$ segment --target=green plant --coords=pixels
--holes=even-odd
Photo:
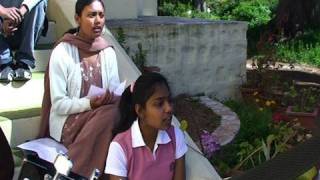
[[[145,65],[146,61],[146,59],[147,51],[142,49],[142,43],[138,43],[138,49],[132,57],[131,55],[132,60],[141,72],[143,72],[143,69]],[[120,45],[123,47],[127,54],[131,53],[130,52],[130,48],[126,46],[126,36],[123,29],[122,28],[118,28],[117,31],[116,38]]]
[[[279,43],[275,44],[276,50],[276,54],[279,59],[284,62],[293,63],[306,64],[313,65],[319,67],[320,67],[320,30],[315,28],[310,30],[307,30],[298,36],[297,37],[290,40],[280,41]]]
[[[190,3],[183,3],[179,2],[175,3],[171,2],[164,2],[162,6],[159,7],[159,13],[160,15],[169,16],[175,16],[186,17],[190,17],[190,13],[189,13],[192,9]]]
[[[319,94],[320,92],[318,88],[312,87],[298,89],[293,85],[291,86],[290,86],[288,91],[285,94],[284,100],[286,100],[287,104],[293,106],[293,109],[291,109],[295,112],[313,112],[314,110],[318,105],[320,98]]]
[[[251,143],[244,141],[239,144],[239,152],[236,154],[239,158],[239,163],[233,168],[238,169],[242,167],[245,169],[249,169],[255,167],[260,164],[273,158],[280,153],[285,152],[298,142],[304,139],[306,139],[306,135],[301,133],[301,127],[297,126],[293,126],[292,124],[286,123],[280,123],[278,124],[271,124],[271,133],[265,139],[261,139],[257,138]],[[302,135],[302,139],[299,139],[301,134]]]
[[[135,54],[135,55],[132,56],[132,59],[135,64],[142,73],[143,71],[143,69],[145,65],[146,60],[146,56],[147,52],[146,50],[143,50],[142,45],[141,43],[138,43],[138,50]]]
[[[270,127],[269,125],[272,121],[272,114],[271,110],[267,109],[261,109],[253,104],[242,102],[231,100],[224,102],[225,105],[232,109],[238,116],[241,122],[241,125],[239,133],[237,135],[236,141],[244,141],[253,142],[256,137],[265,138],[270,134]]]
[[[257,0],[255,1],[240,1],[239,5],[233,9],[232,13],[234,17],[234,19],[239,20],[248,21],[250,27],[254,27],[263,24],[267,24],[271,19],[271,11],[269,5],[270,4],[265,3],[262,1]]]
[[[118,28],[116,32],[117,32],[116,34],[116,38],[118,42],[126,52],[127,53],[131,52],[130,51],[130,48],[126,46],[126,36],[124,32],[123,28],[119,27],[121,28]]]
[[[264,162],[269,160],[286,151],[295,145],[309,137],[306,130],[299,126],[298,123],[293,121],[289,122],[284,121],[278,122],[273,122],[271,118],[271,112],[266,109],[261,110],[254,105],[232,100],[229,100],[223,103],[236,112],[241,122],[241,126],[240,131],[237,135],[232,144],[222,146],[220,151],[217,152],[211,160],[213,164],[217,165],[218,171],[223,176],[231,171],[238,170],[246,170],[257,166]]]

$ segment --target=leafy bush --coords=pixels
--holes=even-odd
[[[233,9],[238,6],[239,2],[240,1],[234,0],[209,0],[205,2],[207,2],[207,6],[210,10],[210,13],[213,14],[221,19],[226,20],[234,20],[233,17],[232,13]]]
[[[253,0],[249,1],[241,1],[238,6],[233,9],[232,13],[235,20],[237,20],[248,21],[250,27],[254,27],[259,25],[266,24],[271,20],[271,10],[268,3],[265,3],[258,0],[256,1],[251,1]]]
[[[237,114],[241,122],[241,127],[236,139],[240,141],[245,140],[251,142],[253,142],[256,137],[266,138],[270,133],[270,128],[269,124],[272,122],[272,113],[270,110],[266,109],[260,109],[256,106],[252,104],[230,100],[231,101],[226,101],[224,104],[230,108]]]
[[[249,22],[248,37],[248,51],[249,57],[255,55],[257,51],[255,46],[258,41],[260,36],[264,30],[270,20],[274,17],[274,13],[278,3],[278,0],[213,0],[206,0],[207,8],[203,13],[199,11],[192,6],[191,0],[178,0],[174,1],[166,0],[161,0],[159,4],[159,15],[172,16],[177,16],[191,18],[200,18],[214,20],[236,20],[247,21]]]
[[[304,129],[295,122],[284,122],[286,121],[276,122],[272,122],[272,112],[267,109],[258,109],[255,105],[237,101],[231,100],[224,102],[224,104],[229,107],[235,112],[236,112],[241,122],[240,130],[233,142],[225,146],[221,147],[220,151],[216,152],[211,161],[216,167],[220,175],[224,177],[225,175],[237,170],[246,170],[257,166],[264,162],[273,158],[278,154],[286,151],[300,142],[305,140],[310,137]]]
[[[207,8],[204,12],[200,12],[193,7],[192,6],[191,1],[181,0],[175,2],[171,2],[166,0],[160,4],[159,11],[159,15],[174,16],[186,17],[193,18],[202,18],[214,20],[240,20],[249,22],[250,27],[254,27],[269,22],[272,17],[272,12],[275,8],[279,0],[246,0],[242,1],[236,0],[206,0]]]
[[[182,3],[178,2],[177,4],[170,2],[165,2],[162,4],[164,5],[159,7],[159,14],[161,14],[167,16],[172,16],[187,17],[191,17],[190,14],[192,9],[191,5],[187,3],[187,4]]]
[[[317,66],[318,67],[320,67],[320,31],[319,29],[316,29],[312,30],[308,30],[302,35],[301,36],[294,39],[288,41],[284,41],[277,44],[276,43],[277,52],[276,50],[277,55],[282,61],[290,63],[304,63]]]

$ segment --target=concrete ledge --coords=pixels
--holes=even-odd
[[[26,109],[35,108],[41,107],[44,89],[44,82],[43,84],[44,73],[33,73],[33,75],[32,79],[26,82],[12,82],[7,84],[3,83],[0,83],[0,92],[1,96],[0,107],[0,112],[14,111]]]
[[[111,19],[106,21],[106,23],[107,27],[111,29],[116,28],[123,27],[121,28],[134,27],[147,27],[152,26],[171,25],[175,25],[173,26],[182,25],[202,25],[206,24],[227,25],[241,25],[243,29],[244,28],[247,29],[247,24],[249,23],[242,21],[222,21],[224,20],[216,21],[208,20],[204,19],[190,18],[177,17],[169,16],[140,16],[140,17],[133,19]]]
[[[41,107],[36,107],[34,108],[28,108],[19,110],[15,110],[9,111],[0,112],[0,116],[5,117],[12,120],[18,120],[22,118],[29,118],[37,116],[40,116]],[[2,121],[1,118],[0,121]]]
[[[27,118],[23,118],[14,120],[10,120],[10,119],[4,117],[0,117],[0,126],[2,129],[11,147],[14,147],[28,140],[35,139],[38,134],[40,126],[40,118],[41,117],[37,116],[35,117]]]
[[[46,45],[42,45],[38,46],[38,49],[34,50],[35,64],[36,67],[33,70],[32,68],[32,72],[45,72],[47,66],[49,61],[52,50],[53,45],[51,44],[44,44]]]

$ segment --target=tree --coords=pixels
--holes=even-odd
[[[203,12],[206,10],[206,5],[205,0],[192,0],[195,8],[200,11]]]
[[[302,31],[307,27],[319,27],[320,19],[320,1],[318,0],[279,0],[279,4],[278,6],[274,23],[274,28],[281,32],[287,37],[293,37],[298,33],[296,32]]]

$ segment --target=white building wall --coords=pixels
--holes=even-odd
[[[134,19],[138,17],[139,16],[157,16],[157,0],[104,0],[106,8],[106,11],[107,19]]]
[[[137,0],[104,0],[105,4],[106,11],[106,15],[107,19],[132,19],[137,18],[138,14],[138,4]],[[154,0],[150,0],[152,1]]]

